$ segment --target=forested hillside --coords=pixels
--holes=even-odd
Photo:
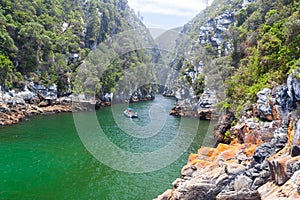
[[[209,76],[216,73],[226,89],[226,99],[222,99],[219,105],[225,110],[235,113],[237,118],[244,106],[249,105],[255,101],[257,92],[266,87],[272,88],[276,85],[283,83],[292,69],[295,69],[300,57],[300,5],[299,1],[291,0],[259,0],[255,1],[243,0],[216,0],[205,10],[184,26],[181,38],[177,41],[178,56],[172,64],[170,65],[176,69],[181,70],[181,76],[192,83],[196,95],[200,95],[205,86],[204,81],[204,75],[209,73]]]
[[[70,93],[70,88],[74,79],[74,73],[92,49],[108,38],[121,32],[134,29],[144,28],[133,12],[127,5],[127,0],[32,0],[3,0],[0,3],[0,70],[1,75],[0,82],[2,89],[9,89],[17,86],[25,80],[39,82],[45,85],[57,84],[58,88],[58,94],[62,95]],[[135,57],[132,62],[139,60],[139,57]],[[116,78],[114,74],[110,74],[112,79]]]
[[[249,5],[244,9],[240,10],[236,15],[236,26],[231,28],[232,35],[234,36],[234,51],[230,58],[232,59],[232,63],[236,70],[234,74],[227,80],[228,90],[228,98],[229,108],[239,111],[246,105],[256,100],[256,93],[266,87],[272,88],[276,85],[283,84],[286,80],[292,69],[296,69],[299,64],[300,60],[300,5],[299,1],[293,0],[278,0],[274,1],[266,0],[260,0],[257,2]]]
[[[158,196],[157,200],[172,199],[215,199],[219,200],[228,199],[258,200],[281,199],[300,199],[299,168],[300,150],[300,117],[299,113],[300,105],[300,2],[295,0],[215,0],[213,4],[184,27],[182,35],[177,44],[179,54],[176,59],[171,65],[181,71],[181,79],[194,83],[193,90],[197,95],[197,86],[206,90],[216,83],[223,85],[224,96],[217,95],[223,91],[216,87],[212,88],[216,91],[216,98],[219,102],[214,106],[221,108],[218,124],[214,128],[214,135],[218,143],[215,147],[210,147],[208,142],[202,143],[202,147],[194,154],[190,154],[187,165],[181,169],[181,178],[177,178],[172,184],[173,188]],[[199,99],[192,117],[201,117],[205,111],[207,116],[213,116],[206,111],[215,107],[211,104],[203,103],[203,95],[200,91]],[[180,116],[187,116],[190,110],[183,109],[187,104],[184,99],[171,111]],[[202,74],[205,78],[204,84],[197,84],[202,78]],[[206,92],[206,96],[213,96],[211,92]]]
[[[171,67],[179,71],[182,77],[172,77],[169,73],[169,79],[180,79],[184,78],[192,85],[195,95],[201,96],[205,86],[209,81],[205,79],[205,74],[218,72],[219,80],[226,85],[226,99],[222,99],[221,107],[238,115],[242,108],[256,99],[256,93],[264,87],[270,87],[283,82],[299,60],[299,48],[300,44],[299,27],[300,14],[298,1],[286,0],[278,0],[274,1],[266,0],[251,1],[247,0],[216,0],[205,10],[184,26],[181,36],[177,41],[176,58],[170,63]],[[1,4],[0,19],[0,67],[1,73],[0,84],[4,90],[16,87],[25,80],[39,82],[45,85],[56,83],[59,95],[70,93],[70,89],[73,89],[74,75],[78,67],[91,51],[108,38],[124,31],[139,28],[145,29],[124,0],[114,0],[66,1],[54,0],[14,1],[2,0]],[[159,52],[153,49],[152,51],[133,51],[124,55],[119,55],[118,59],[112,62],[104,76],[95,80],[101,87],[97,92],[114,92],[119,89],[118,82],[124,74],[124,69],[151,62],[152,67],[158,62]],[[174,85],[174,80],[169,80],[169,85]],[[128,86],[127,91],[132,90],[133,86]],[[80,92],[86,88],[75,88]],[[84,80],[80,83],[91,82],[91,80]],[[146,65],[140,69],[150,68]],[[149,34],[144,30],[144,35]],[[155,74],[151,79],[155,80]]]

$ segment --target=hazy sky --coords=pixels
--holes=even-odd
[[[139,11],[144,18],[144,22],[148,27],[153,28],[157,28],[168,29],[178,27],[183,25],[193,18],[197,14],[206,7],[205,2],[207,0],[128,0],[129,6],[135,10],[135,14]]]

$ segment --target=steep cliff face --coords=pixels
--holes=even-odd
[[[192,42],[186,43],[189,50],[184,59],[182,57],[174,61],[174,66],[183,69],[183,77],[193,80],[189,73],[185,73],[187,66],[194,74],[200,65],[204,72],[214,69],[222,72],[218,77],[225,86],[225,97],[219,104],[227,115],[221,116],[220,121],[214,132],[217,140],[221,143],[215,148],[201,147],[196,154],[191,154],[187,165],[182,170],[181,177],[173,182],[173,188],[157,198],[160,199],[281,199],[299,199],[299,193],[299,101],[299,44],[300,30],[297,24],[300,20],[299,9],[299,1],[267,0],[257,1],[228,1],[226,9],[217,10],[219,1],[215,1],[214,11],[198,14],[204,18],[196,18],[184,27],[183,33],[194,36]],[[204,88],[208,86],[210,82],[206,77]],[[203,48],[204,47],[206,56],[202,56]],[[178,109],[178,114],[184,111]],[[225,8],[220,4],[218,8]],[[228,26],[228,22],[233,22]]]
[[[215,104],[225,99],[225,85],[224,80],[234,71],[234,67],[231,61],[231,56],[235,50],[234,43],[233,28],[237,23],[236,15],[240,10],[247,9],[250,3],[254,3],[256,1],[221,1],[214,1],[212,5],[202,12],[182,28],[181,36],[177,41],[177,45],[176,58],[170,63],[171,67],[176,69],[179,73],[178,77],[174,76],[170,76],[169,85],[173,85],[173,88],[168,88],[169,92],[174,94],[178,100],[177,108],[174,108],[172,112],[178,115],[183,115],[181,110],[194,110],[192,115],[204,119],[211,119],[211,115],[218,115]]]
[[[177,45],[177,55],[171,64],[173,68],[179,71],[179,76],[183,81],[178,83],[171,80],[174,92],[182,86],[184,81],[188,83],[188,89],[192,89],[193,93],[190,94],[190,99],[197,95],[197,101],[205,89],[215,90],[217,94],[225,93],[216,99],[222,103],[218,104],[225,110],[229,111],[238,117],[243,108],[248,106],[257,100],[256,93],[266,87],[272,88],[277,84],[283,84],[291,70],[296,68],[299,57],[299,35],[299,2],[279,0],[274,1],[264,0],[257,1],[215,1],[211,6],[201,13],[183,28],[182,35],[178,40]]]
[[[231,136],[233,141],[229,145],[220,143],[216,148],[210,148],[204,147],[200,148],[196,154],[191,154],[187,166],[183,167],[180,178],[173,182],[173,189],[169,190],[157,199],[245,199],[253,200],[262,199],[296,199],[300,198],[300,176],[299,172],[300,168],[300,150],[299,123],[300,123],[298,94],[299,90],[299,71],[294,71],[288,78],[286,84],[277,87],[273,89],[265,88],[257,94],[259,100],[245,111],[237,124],[230,129]]]

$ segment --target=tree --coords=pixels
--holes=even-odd
[[[0,80],[0,85],[3,87],[7,86],[12,83],[11,82],[10,78],[12,77],[13,65],[11,61],[6,56],[1,54],[0,57],[0,75],[1,73]]]
[[[47,33],[42,25],[33,21],[22,26],[19,32],[19,36],[20,50],[20,55],[19,60],[20,64],[21,72],[31,72],[40,69],[41,65],[45,62],[47,63],[47,61],[50,51],[49,51],[51,47],[51,38],[45,33]]]

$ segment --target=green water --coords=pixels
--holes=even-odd
[[[17,125],[0,128],[0,199],[117,199],[133,199],[152,199],[167,189],[172,187],[170,183],[180,176],[180,169],[186,164],[189,153],[196,152],[200,146],[210,123],[205,121],[199,123],[198,132],[192,144],[182,156],[171,164],[161,169],[151,172],[137,173],[122,172],[105,165],[98,161],[84,146],[74,125],[73,115],[69,113],[47,116],[39,116],[31,118]],[[108,139],[123,150],[140,153],[154,151],[165,146],[175,137],[180,125],[181,119],[170,116],[166,114],[163,126],[154,136],[147,138],[139,138],[126,134],[126,130],[121,130],[118,126],[128,126],[133,127],[133,123],[144,128],[151,120],[155,122],[155,116],[149,117],[149,109],[154,105],[159,105],[167,111],[172,107],[175,100],[159,96],[153,101],[129,105],[139,111],[140,119],[131,119],[123,117],[121,110],[125,105],[116,105],[112,108],[104,108],[96,112],[101,127]],[[189,119],[185,121],[186,127],[191,127],[199,122],[197,120]],[[115,162],[126,165],[124,158],[121,154]],[[80,113],[88,117],[92,113]],[[108,152],[97,152],[106,156]]]

